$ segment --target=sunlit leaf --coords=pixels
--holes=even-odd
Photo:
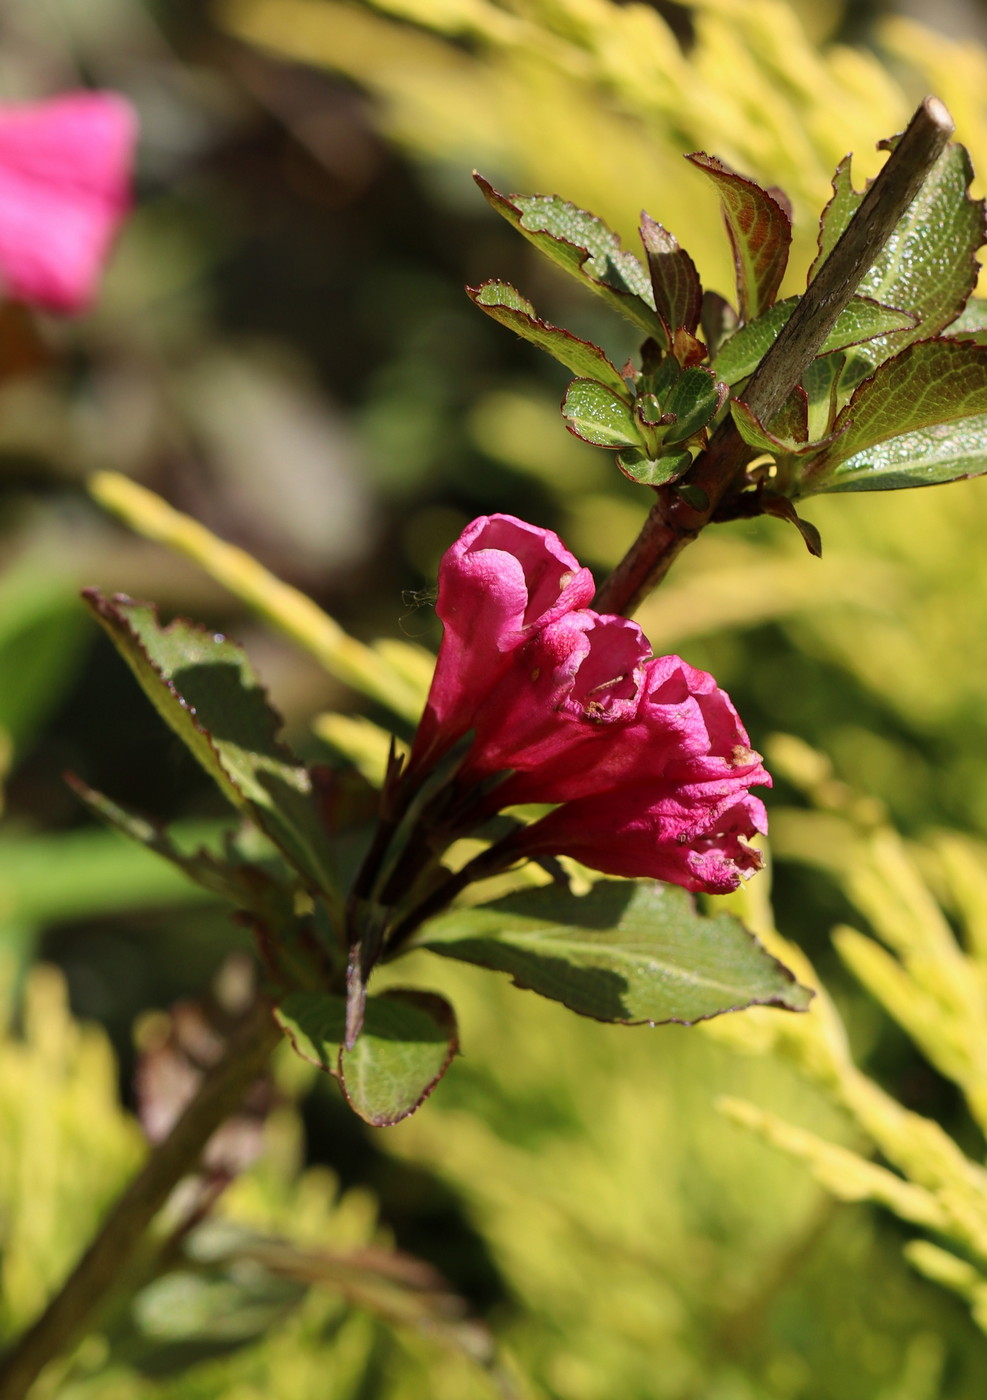
[[[974,340],[981,345],[987,343],[987,299],[971,297],[959,315],[942,331],[945,336]]]
[[[857,388],[836,424],[846,428],[814,462],[806,474],[805,493],[845,488],[834,483],[866,473],[867,453],[891,439],[987,415],[987,347],[970,341],[941,338],[916,343],[882,365]],[[913,485],[948,480],[947,454],[940,458],[932,478],[927,475],[928,468],[916,471]],[[968,436],[963,449],[965,468],[953,475],[969,475]],[[899,475],[905,463],[894,453],[892,473]],[[886,475],[880,489],[889,489],[891,479]],[[953,435],[936,436],[940,445]]]
[[[690,452],[673,450],[656,458],[650,457],[645,451],[637,449],[627,449],[617,454],[616,463],[624,475],[641,485],[656,486],[667,484],[675,480],[686,472],[692,464],[693,458]]]
[[[751,180],[735,172],[715,157],[699,152],[686,157],[695,165],[706,173],[717,187],[734,256],[740,316],[744,322],[754,319],[773,303],[786,269],[791,241],[791,217],[777,198]]]
[[[602,384],[594,380],[578,379],[569,386],[562,404],[562,410],[568,430],[585,442],[610,448],[646,446],[642,429],[630,405]]]
[[[812,479],[802,494],[900,489],[939,484],[987,473],[987,414],[981,414],[891,438],[840,463],[839,467],[820,481]]]
[[[574,276],[650,335],[664,342],[663,328],[655,311],[649,277],[639,260],[622,247],[618,238],[599,218],[556,196],[501,195],[481,176],[474,174],[474,179],[490,204],[552,261]]]
[[[663,400],[662,407],[665,414],[674,416],[674,421],[665,429],[664,439],[669,443],[681,442],[697,433],[710,422],[725,400],[727,391],[725,384],[719,383],[709,368],[693,367],[682,371]]]
[[[740,328],[723,344],[717,355],[713,366],[717,377],[731,385],[737,384],[752,374],[775,340],[801,298],[792,297],[776,303],[759,317]],[[818,353],[824,355],[890,332],[913,327],[917,319],[915,315],[889,306],[884,306],[869,298],[855,297],[844,310]]]
[[[670,334],[681,328],[693,334],[698,327],[702,303],[702,288],[698,272],[692,259],[671,233],[644,212],[640,228],[641,237],[646,252],[652,288],[657,309]]]
[[[918,314],[916,325],[862,343],[857,353],[872,365],[880,364],[913,342],[936,334],[956,319],[976,284],[979,270],[976,254],[987,233],[983,201],[969,199],[967,191],[972,178],[972,168],[965,147],[955,143],[948,146],[927,178],[874,264],[857,287],[857,295],[870,297],[885,305],[903,308]],[[849,156],[838,167],[833,180],[834,195],[820,217],[819,254],[810,272],[810,282],[840,237],[864,196],[853,189]]]
[[[498,281],[489,281],[476,288],[466,288],[472,301],[494,319],[545,351],[578,376],[593,379],[605,384],[616,393],[628,397],[628,390],[618,370],[597,346],[537,317],[533,305],[509,284]]]
[[[688,1024],[757,1003],[803,1010],[810,996],[732,915],[701,916],[687,892],[661,883],[601,881],[581,897],[552,886],[516,894],[490,905],[454,910],[426,923],[415,941],[439,954],[509,973],[515,982],[598,1020],[629,1024],[677,1021]]]

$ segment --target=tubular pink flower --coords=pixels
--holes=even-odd
[[[470,729],[474,736],[455,780],[465,794],[499,773],[506,776],[488,791],[484,813],[527,802],[560,804],[517,836],[514,849],[525,855],[565,854],[612,875],[656,877],[696,891],[726,892],[761,864],[748,840],[767,826],[763,804],[748,789],[771,783],[730,701],[712,677],[674,656],[654,658],[638,626],[624,617],[601,615],[580,606],[593,582],[554,536],[506,516],[475,521],[448,553],[440,570],[439,607],[446,629],[426,712],[414,746],[410,769],[426,765]]]
[[[136,134],[136,118],[130,103],[113,93],[78,92],[30,105],[0,104],[0,282],[7,296],[46,308],[69,313],[82,311],[92,299],[115,232],[129,207],[131,173]]]
[[[736,888],[742,876],[756,871],[762,864],[759,852],[746,843],[754,833],[766,831],[767,821],[763,803],[745,791],[744,780],[740,778],[734,791],[715,792],[701,785],[693,790],[668,781],[632,785],[565,803],[526,829],[519,844],[526,855],[550,854],[571,856],[588,866],[612,875],[656,878],[696,892],[726,893]]]
[[[444,556],[439,571],[436,611],[445,629],[428,698],[410,761],[412,769],[434,760],[471,727],[476,708],[511,663],[512,654],[530,635],[591,600],[595,587],[591,572],[581,566],[553,532],[537,528],[509,515],[498,514],[474,520]]]

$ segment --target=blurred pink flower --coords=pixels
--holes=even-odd
[[[592,591],[592,579],[554,535],[503,515],[473,522],[447,554],[440,569],[437,610],[446,628],[427,707],[412,753],[411,770],[431,762],[469,729],[474,736],[456,778],[466,792],[498,773],[506,774],[486,799],[490,810],[528,802],[561,804],[518,836],[517,849],[525,854],[566,854],[610,874],[659,878],[694,890],[729,891],[761,862],[748,840],[767,826],[764,807],[748,788],[771,783],[729,699],[710,676],[674,656],[654,658],[639,626],[624,617],[600,615],[581,606]]]
[[[48,309],[69,313],[83,311],[92,299],[115,232],[130,205],[130,185],[137,126],[135,112],[126,100],[113,93],[79,92],[28,105],[0,104],[0,283],[6,296]]]

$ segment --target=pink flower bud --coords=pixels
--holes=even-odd
[[[0,104],[0,284],[7,296],[54,311],[81,312],[92,299],[115,232],[130,204],[131,171],[136,134],[136,118],[130,103],[113,93],[80,92],[29,105]]]

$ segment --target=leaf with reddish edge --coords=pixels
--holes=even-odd
[[[332,849],[318,810],[309,774],[279,741],[280,718],[270,705],[242,649],[224,637],[180,618],[163,628],[154,607],[117,594],[111,599],[92,588],[82,594],[165,722],[181,738],[232,804],[246,811],[313,890],[323,895],[335,910],[339,902]]]
[[[714,361],[714,369],[718,377],[733,386],[749,377],[763,358],[792,314],[800,299],[793,297],[776,303],[754,321],[749,322],[723,343]],[[898,330],[911,329],[916,323],[917,315],[878,303],[869,298],[854,297],[843,311],[818,352],[822,356]]]
[[[987,474],[987,414],[981,414],[891,438],[841,463],[838,469],[821,484],[813,479],[803,486],[801,494],[903,489],[940,484]]]
[[[844,431],[807,467],[802,484],[802,494],[842,488],[835,483],[848,471],[842,464],[854,459],[854,476],[867,470],[863,455],[881,443],[925,429],[987,414],[987,347],[965,339],[938,338],[917,342],[881,365],[859,385],[838,418],[836,428]]]
[[[947,146],[876,261],[859,284],[857,294],[890,306],[906,307],[917,314],[915,326],[862,342],[856,354],[875,366],[897,354],[909,344],[932,337],[956,321],[977,283],[979,268],[975,255],[987,236],[984,201],[970,199],[968,189],[974,174],[964,146],[954,143]],[[833,182],[834,195],[820,217],[819,254],[809,273],[810,282],[840,237],[865,196],[853,190],[849,156],[837,168]],[[894,141],[881,143],[881,147],[892,148]]]
[[[556,196],[503,195],[474,171],[474,179],[489,204],[552,261],[578,279],[649,335],[664,343],[665,337],[661,321],[655,311],[649,277],[639,260],[623,248],[617,236],[599,218]]]
[[[635,449],[626,449],[616,455],[616,464],[623,474],[640,485],[655,486],[665,485],[678,479],[692,466],[693,457],[689,451],[673,451],[651,459],[645,452]]]
[[[811,995],[732,915],[721,913],[709,917],[698,913],[691,896],[678,887],[658,882],[603,880],[581,897],[552,886],[526,891],[487,905],[452,910],[423,925],[413,942],[441,955],[504,972],[518,985],[565,1004],[573,1011],[602,1021],[627,1024],[678,1022],[688,1024],[752,1005],[772,1005],[791,1010],[805,1009]]]
[[[647,446],[641,421],[626,400],[618,397],[608,388],[595,380],[577,379],[569,385],[561,407],[567,428],[573,435],[590,444],[613,448]]]
[[[957,318],[948,325],[942,333],[944,336],[975,340],[978,344],[987,344],[987,299],[971,297]]]
[[[776,196],[731,169],[718,159],[698,151],[685,157],[709,176],[719,191],[725,221],[734,255],[740,316],[743,323],[754,319],[773,304],[786,269],[791,242],[791,217]]]
[[[670,338],[680,328],[694,335],[699,323],[703,292],[698,272],[692,259],[671,233],[642,210],[640,233],[647,257],[649,272],[657,310]]]
[[[672,355],[682,368],[691,368],[701,365],[708,357],[708,351],[703,342],[690,332],[680,327],[672,335]]]
[[[579,377],[597,380],[629,401],[630,393],[620,373],[599,347],[537,317],[533,304],[521,295],[511,284],[490,279],[476,288],[466,287],[467,295],[481,310],[525,339],[543,349]]]
[[[820,441],[810,441],[800,436],[808,431],[808,400],[804,390],[798,387],[768,428],[763,425],[744,400],[734,398],[731,402],[731,413],[741,436],[748,445],[760,452],[766,452],[778,457],[799,457],[817,454],[835,440],[841,433],[836,431]]]
[[[364,1121],[376,1126],[391,1126],[414,1112],[436,1087],[458,1050],[458,1035],[454,1011],[448,1002],[438,994],[412,989],[391,989],[367,999],[363,1029],[353,1049],[343,1049],[346,1021],[346,999],[326,993],[297,992],[284,998],[274,1014],[299,1055],[338,1079],[349,1103]]]

